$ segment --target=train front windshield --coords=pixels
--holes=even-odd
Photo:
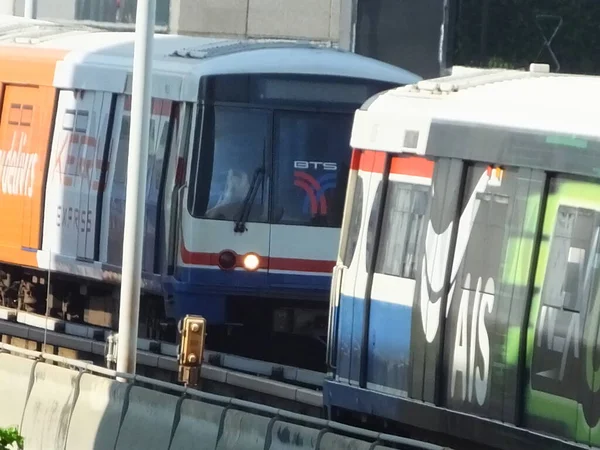
[[[336,80],[276,79],[274,84],[268,84],[273,78],[237,75],[216,77],[206,83],[202,118],[201,135],[195,148],[189,206],[193,216],[207,219],[325,227],[340,227],[351,153],[349,143],[354,112],[370,95],[393,86],[386,83],[360,80],[344,81]]]
[[[214,106],[209,130],[214,137],[211,143],[202,149],[208,159],[212,159],[212,170],[206,182],[199,186],[207,195],[206,207],[196,212],[207,218],[227,220],[238,220],[245,201],[250,202],[248,221],[284,223],[299,225],[340,226],[345,184],[343,178],[348,169],[349,152],[347,140],[350,134],[352,114],[319,113],[298,111],[266,110],[225,106]],[[246,198],[249,193],[254,194],[253,198]],[[273,214],[269,218],[269,208]],[[269,193],[270,183],[273,187]]]

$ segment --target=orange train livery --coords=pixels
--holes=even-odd
[[[5,219],[0,236],[0,261],[33,267],[37,267],[36,251],[40,248],[43,219],[44,180],[51,138],[56,91],[52,85],[57,61],[63,56],[65,52],[32,48],[16,48],[6,47],[0,49],[0,97],[1,101],[0,120],[0,216]]]

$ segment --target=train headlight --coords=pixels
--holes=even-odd
[[[236,256],[233,252],[229,250],[225,250],[219,254],[218,260],[218,264],[221,269],[225,270],[229,270],[234,268],[236,263]]]
[[[260,260],[259,256],[253,253],[246,254],[243,260],[243,264],[246,270],[252,271],[257,270],[260,264]]]

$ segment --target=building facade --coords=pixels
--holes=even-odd
[[[449,0],[420,0],[416,2],[407,0],[156,0],[156,31],[190,35],[205,35],[238,38],[276,38],[315,41],[348,50],[393,64],[427,78],[440,75],[445,67],[445,46],[444,31],[447,27]],[[35,0],[36,18],[63,21],[89,21],[110,29],[134,29],[137,0]],[[25,0],[0,0],[0,13],[23,15]]]
[[[232,37],[280,38],[301,39],[329,42],[336,46],[339,41],[339,33],[341,0],[156,0],[156,23],[158,30],[181,34]],[[130,29],[135,22],[136,0],[36,0],[36,17],[40,19],[67,21],[89,21],[106,23],[108,27]],[[0,0],[0,13],[23,15],[25,0]]]

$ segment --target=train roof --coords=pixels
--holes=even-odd
[[[600,76],[549,73],[548,65],[532,64],[529,70],[511,70],[505,69],[462,71],[458,74],[427,80],[382,92],[367,100],[356,113],[350,144],[353,148],[426,154],[428,138],[434,128],[444,124],[446,134],[452,125],[458,135],[468,129],[503,129],[507,140],[516,134],[559,135],[585,138],[600,142],[600,130],[597,120],[600,115]],[[466,143],[469,137],[463,136],[460,140]]]
[[[421,79],[418,75],[386,63],[352,53],[308,43],[270,40],[241,40],[161,34],[156,34],[153,47],[153,96],[175,100],[192,101],[198,99],[199,79],[206,75],[229,73],[281,73],[316,74],[361,78],[401,84],[415,83]],[[60,54],[54,77],[54,86],[64,88],[96,89],[112,92],[122,92],[124,88],[130,91],[135,32],[111,32],[78,25],[63,25],[53,22],[0,15],[0,58],[2,50],[23,49],[23,57],[28,54],[28,49],[38,52],[51,50]]]

